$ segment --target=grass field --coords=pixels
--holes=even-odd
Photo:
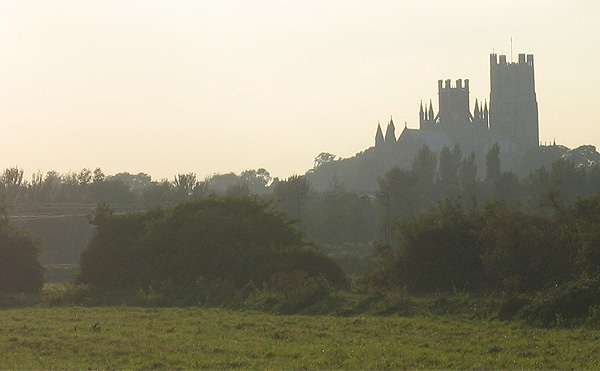
[[[0,369],[188,369],[192,368],[297,369],[571,369],[600,369],[600,331],[585,328],[569,329],[537,329],[519,323],[483,320],[472,320],[449,316],[381,317],[281,316],[252,312],[239,312],[220,309],[190,308],[163,309],[127,307],[103,307],[97,308],[62,307],[7,309],[0,311]]]

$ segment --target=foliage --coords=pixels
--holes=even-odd
[[[314,167],[312,168],[316,168],[321,166],[325,164],[336,160],[337,156],[333,154],[324,152],[321,153],[315,157],[314,162]]]
[[[585,321],[590,315],[595,321],[597,316],[595,312],[600,305],[600,276],[589,277],[583,276],[578,279],[564,283],[540,292],[536,294],[529,304],[524,307],[519,315],[529,323],[540,326],[569,326],[586,323]]]
[[[476,213],[466,214],[458,204],[446,203],[423,214],[414,220],[408,221],[400,225],[399,232],[401,236],[401,243],[396,265],[398,284],[402,286],[407,285],[412,290],[418,292],[432,292],[438,290],[446,291],[453,290],[471,290],[480,286],[482,281],[482,271],[481,254],[475,231],[480,227],[480,221],[477,217]]]
[[[23,231],[10,226],[4,216],[4,207],[0,204],[0,239],[0,294],[35,293],[41,289],[43,282],[43,268],[38,260],[39,251],[37,243],[27,234]]]
[[[307,199],[311,192],[311,185],[305,176],[301,176],[293,175],[287,179],[278,182],[274,185],[273,196],[279,210],[285,212],[290,216],[294,218],[302,218],[304,215],[304,207]]]
[[[322,276],[318,276],[308,277],[306,273],[302,271],[294,271],[292,272],[280,272],[273,277],[270,283],[261,290],[254,290],[244,302],[243,306],[250,309],[259,310],[282,314],[302,313],[319,314],[327,314],[329,307],[325,305],[326,313],[319,313],[316,306],[326,304],[327,299],[330,299],[333,289],[330,283]]]
[[[189,287],[200,279],[213,280],[224,280],[235,287],[242,288],[250,282],[260,285],[271,282],[278,273],[298,270],[303,272],[309,277],[323,276],[333,286],[343,286],[347,282],[341,270],[333,261],[304,242],[301,235],[284,215],[271,209],[268,204],[255,198],[208,198],[180,204],[168,210],[156,209],[144,213],[120,215],[110,214],[107,210],[98,209],[93,221],[98,226],[89,247],[82,255],[80,281],[103,289],[133,291],[159,287],[167,282],[176,288]]]
[[[408,287],[412,292],[458,291],[488,289],[503,291],[509,294],[530,293],[566,283],[583,274],[594,276],[600,273],[600,196],[580,200],[569,207],[548,215],[531,213],[499,203],[489,204],[482,209],[476,208],[464,211],[460,204],[447,202],[425,212],[417,218],[406,220],[398,225],[396,245],[382,245],[377,252],[383,259],[378,268],[364,278],[373,285],[381,287]]]
[[[41,298],[40,305],[49,307],[75,305],[82,305],[91,306],[100,303],[98,294],[90,285],[80,284],[76,284],[68,282],[64,283],[49,284],[44,287]]]
[[[570,207],[561,215],[569,227],[564,232],[568,234],[572,246],[570,247],[575,251],[574,264],[578,271],[591,276],[600,274],[600,195],[579,200]]]
[[[517,208],[498,204],[493,204],[487,206],[480,215],[483,224],[478,232],[478,241],[481,246],[482,262],[485,268],[489,286],[511,292],[531,292],[555,285],[570,279],[573,273],[571,262],[573,253],[569,247],[567,236],[563,233],[566,227],[560,221],[553,217],[548,217],[524,212]]]

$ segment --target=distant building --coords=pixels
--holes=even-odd
[[[464,152],[485,153],[494,143],[498,143],[503,152],[519,154],[539,145],[538,110],[535,89],[533,55],[518,54],[518,62],[507,62],[505,55],[490,54],[490,79],[491,83],[490,104],[476,100],[472,113],[469,106],[469,80],[456,80],[454,86],[450,80],[438,80],[438,111],[435,113],[431,99],[428,106],[421,103],[419,114],[419,129],[404,128],[397,140],[393,121],[388,124],[385,137],[378,123],[375,144],[375,148],[410,147],[417,148],[426,145],[436,151],[459,144]]]

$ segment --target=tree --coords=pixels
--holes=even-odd
[[[148,205],[155,206],[160,205],[164,206],[169,204],[171,200],[172,190],[172,184],[166,178],[158,182],[152,181],[149,186],[144,188],[141,193],[141,200],[144,205]]]
[[[208,193],[208,186],[205,182],[201,182],[197,180],[195,173],[188,173],[186,174],[178,174],[175,178],[173,184],[172,190],[173,194],[172,197],[175,202],[180,202],[184,201],[189,200],[196,197],[205,197]]]
[[[573,255],[566,236],[562,232],[566,225],[552,217],[548,217],[524,212],[515,207],[511,207],[501,204],[491,204],[481,214],[480,219],[483,223],[478,232],[482,251],[482,260],[491,286],[503,290],[521,292],[530,292],[544,288],[554,286],[569,279],[572,272],[572,261]]]
[[[102,172],[101,168],[96,168],[93,172],[93,182],[95,183],[104,181],[106,177],[104,173]]]
[[[23,179],[23,170],[17,167],[10,168],[6,168],[0,176],[0,191],[3,190],[6,195],[12,202],[16,202],[20,201],[22,186],[24,186]]]
[[[551,191],[550,174],[546,167],[540,167],[530,172],[530,173],[523,181],[524,197],[529,207],[533,210],[538,210],[543,211],[546,206],[548,206],[548,198],[551,197]]]
[[[301,234],[284,215],[271,209],[268,203],[254,198],[216,198],[212,197],[179,204],[167,210],[154,209],[144,213],[117,215],[103,209],[96,212],[93,221],[97,228],[88,248],[82,253],[80,281],[109,291],[120,290],[130,292],[167,282],[179,288],[192,288],[200,280],[226,280],[239,289],[250,282],[260,285],[270,282],[278,273],[301,271],[309,277],[323,277],[334,285],[344,285],[346,280],[339,267],[304,241]]]
[[[486,181],[491,182],[495,181],[500,175],[500,156],[499,158],[500,148],[498,143],[493,143],[495,144],[491,147],[486,156]]]
[[[221,195],[225,193],[228,188],[233,185],[241,183],[242,181],[235,173],[232,172],[224,174],[215,174],[206,180],[206,183],[209,189],[210,189],[216,193]]]
[[[572,161],[564,159],[559,159],[553,163],[550,172],[550,180],[557,202],[561,203],[564,205],[570,204],[575,199],[579,196],[583,196],[586,189],[586,172],[585,168],[576,166]]]
[[[39,292],[43,285],[43,268],[38,261],[38,256],[39,252],[37,243],[28,235],[21,230],[9,226],[6,217],[6,207],[2,200],[0,203],[0,294],[31,293]]]
[[[311,191],[311,185],[305,176],[294,175],[286,179],[277,183],[274,188],[274,198],[278,206],[279,210],[285,212],[293,218],[301,218],[303,215],[303,207]]]
[[[101,180],[96,180],[89,186],[90,194],[90,201],[98,203],[106,202],[112,204],[132,204],[137,201],[135,195],[127,184],[120,179],[114,179],[111,177],[106,177]]]
[[[445,186],[451,186],[453,185],[458,186],[458,173],[461,163],[462,158],[462,154],[458,143],[451,152],[448,147],[444,147],[440,153],[439,160],[439,167],[438,176],[441,183]]]
[[[392,275],[395,279],[394,284],[401,287],[406,286],[414,292],[426,292],[460,290],[470,290],[479,288],[482,283],[483,268],[481,263],[479,247],[476,238],[472,231],[477,230],[481,222],[473,213],[465,213],[459,204],[448,202],[425,212],[415,219],[407,220],[399,224],[399,231],[401,238],[395,264],[387,266],[393,270]]]
[[[389,237],[390,224],[391,220],[400,220],[406,217],[415,216],[418,206],[418,200],[414,195],[416,191],[416,180],[411,171],[400,168],[396,166],[386,172],[384,177],[379,179],[379,189],[378,200],[385,207],[386,217],[386,236]]]
[[[496,179],[493,184],[494,199],[502,202],[508,205],[514,205],[519,203],[522,194],[521,189],[521,182],[517,176],[513,172],[507,171],[509,172],[502,172]]]
[[[225,194],[226,196],[237,197],[249,197],[251,194],[250,187],[248,183],[247,182],[244,182],[236,184],[230,186],[226,189]]]
[[[411,171],[411,176],[413,177],[415,187],[413,192],[413,196],[416,200],[419,209],[422,210],[427,208],[433,205],[437,202],[436,195],[434,191],[434,187],[437,167],[437,157],[435,153],[430,150],[428,146],[423,146],[419,151],[412,164]]]
[[[268,186],[272,180],[272,178],[269,172],[263,168],[259,168],[258,170],[246,170],[240,173],[239,177],[242,181],[242,183],[246,184],[248,188],[249,194],[262,195],[268,191]]]
[[[23,181],[23,170],[16,167],[11,168],[6,168],[0,177],[0,182],[5,188],[17,187],[21,186]]]
[[[321,153],[315,157],[313,169],[315,169],[325,164],[336,160],[337,156],[333,154],[324,152]]]
[[[569,207],[563,215],[562,215],[568,227],[563,230],[569,237],[571,246],[576,253],[574,259],[574,263],[579,273],[584,273],[590,276],[600,275],[600,196],[597,195],[589,198],[579,200]]]
[[[335,176],[327,191],[310,194],[302,226],[308,238],[318,243],[330,245],[339,245],[347,243],[368,243],[375,237],[376,219],[374,208],[370,199],[355,192],[348,191]]]
[[[410,170],[402,169],[397,166],[386,172],[384,177],[379,179],[380,195],[379,193],[380,202],[386,206],[386,211],[389,217],[385,219],[398,220],[408,216],[415,216],[422,210],[437,202],[437,195],[434,190],[436,176],[437,160],[435,153],[430,150],[428,146],[423,146],[415,158]]]
[[[84,168],[77,175],[77,179],[79,184],[83,185],[87,185],[91,183],[92,181],[92,173],[90,169]]]
[[[463,194],[469,197],[475,196],[477,189],[478,180],[477,179],[477,170],[476,157],[473,151],[469,156],[463,159],[460,164],[458,171],[458,178],[459,184]]]

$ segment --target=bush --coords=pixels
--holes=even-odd
[[[243,301],[242,306],[250,309],[267,311],[279,314],[291,314],[295,313],[314,314],[328,314],[333,312],[338,307],[338,302],[334,296],[334,289],[328,281],[322,277],[315,276],[311,277],[307,276],[306,272],[300,271],[296,271],[291,273],[281,273],[276,275],[269,285],[265,285],[262,290],[255,290],[251,292],[247,299]]]
[[[508,320],[513,319],[518,316],[520,312],[529,302],[529,298],[524,295],[508,295],[501,301],[498,316],[499,320]]]
[[[596,276],[591,278],[584,277],[541,292],[537,293],[530,303],[523,308],[520,316],[529,323],[534,325],[546,327],[551,326],[560,326],[580,324],[584,323],[589,316],[590,321],[594,321],[597,316],[596,309],[600,304],[600,276]]]
[[[582,272],[593,274],[600,271],[600,227],[596,210],[600,210],[600,199],[577,204],[568,213],[548,216],[526,213],[515,207],[508,207],[502,204],[490,204],[482,209],[472,209],[465,212],[459,204],[447,202],[425,212],[416,218],[404,221],[398,227],[398,243],[396,247],[389,245],[376,245],[376,254],[381,257],[379,266],[367,272],[359,282],[383,288],[406,287],[413,293],[458,292],[470,292],[490,289],[503,291],[510,295],[533,292],[567,282]],[[590,215],[582,210],[590,210]]]
[[[195,304],[215,300],[201,292],[217,282],[226,283],[228,290],[239,291],[252,282],[260,287],[264,284],[271,285],[284,272],[303,272],[307,281],[321,279],[334,287],[344,287],[349,284],[341,269],[329,258],[304,241],[301,234],[284,215],[273,210],[269,204],[254,198],[209,198],[181,204],[167,210],[157,209],[137,214],[115,215],[104,208],[99,208],[95,213],[93,222],[97,227],[89,246],[82,254],[80,282],[93,285],[105,291],[124,291],[134,294],[142,301],[161,303],[173,300]]]
[[[92,305],[98,302],[98,295],[93,288],[88,285],[69,283],[59,283],[55,284],[47,284],[42,292],[41,305],[53,307],[53,306],[74,305]]]
[[[28,235],[24,232],[15,228],[8,226],[5,219],[0,217],[0,294],[36,293],[40,291],[43,285],[43,268],[38,260],[39,251],[37,243]]]
[[[424,213],[416,219],[406,221],[399,226],[400,237],[400,243],[397,251],[386,249],[382,254],[392,257],[392,261],[384,262],[384,275],[377,274],[380,278],[370,276],[376,281],[384,279],[382,283],[390,280],[389,284],[399,287],[406,287],[413,292],[422,293],[430,293],[438,291],[460,291],[478,289],[482,281],[483,268],[481,261],[481,254],[475,231],[480,227],[481,223],[476,212],[466,214],[458,204],[447,203]]]
[[[154,286],[150,286],[144,289],[138,289],[133,299],[133,304],[141,306],[178,306],[211,305],[224,306],[237,304],[240,295],[246,288],[240,290],[233,286],[230,281],[219,279],[207,279],[200,277],[197,281],[184,285],[177,285],[171,280],[161,282]]]
[[[571,279],[572,270],[570,262],[573,255],[565,236],[562,232],[564,225],[551,217],[525,213],[516,208],[510,208],[499,205],[490,205],[482,212],[483,227],[478,232],[478,239],[481,246],[482,260],[489,285],[511,294],[534,291],[551,287]]]

